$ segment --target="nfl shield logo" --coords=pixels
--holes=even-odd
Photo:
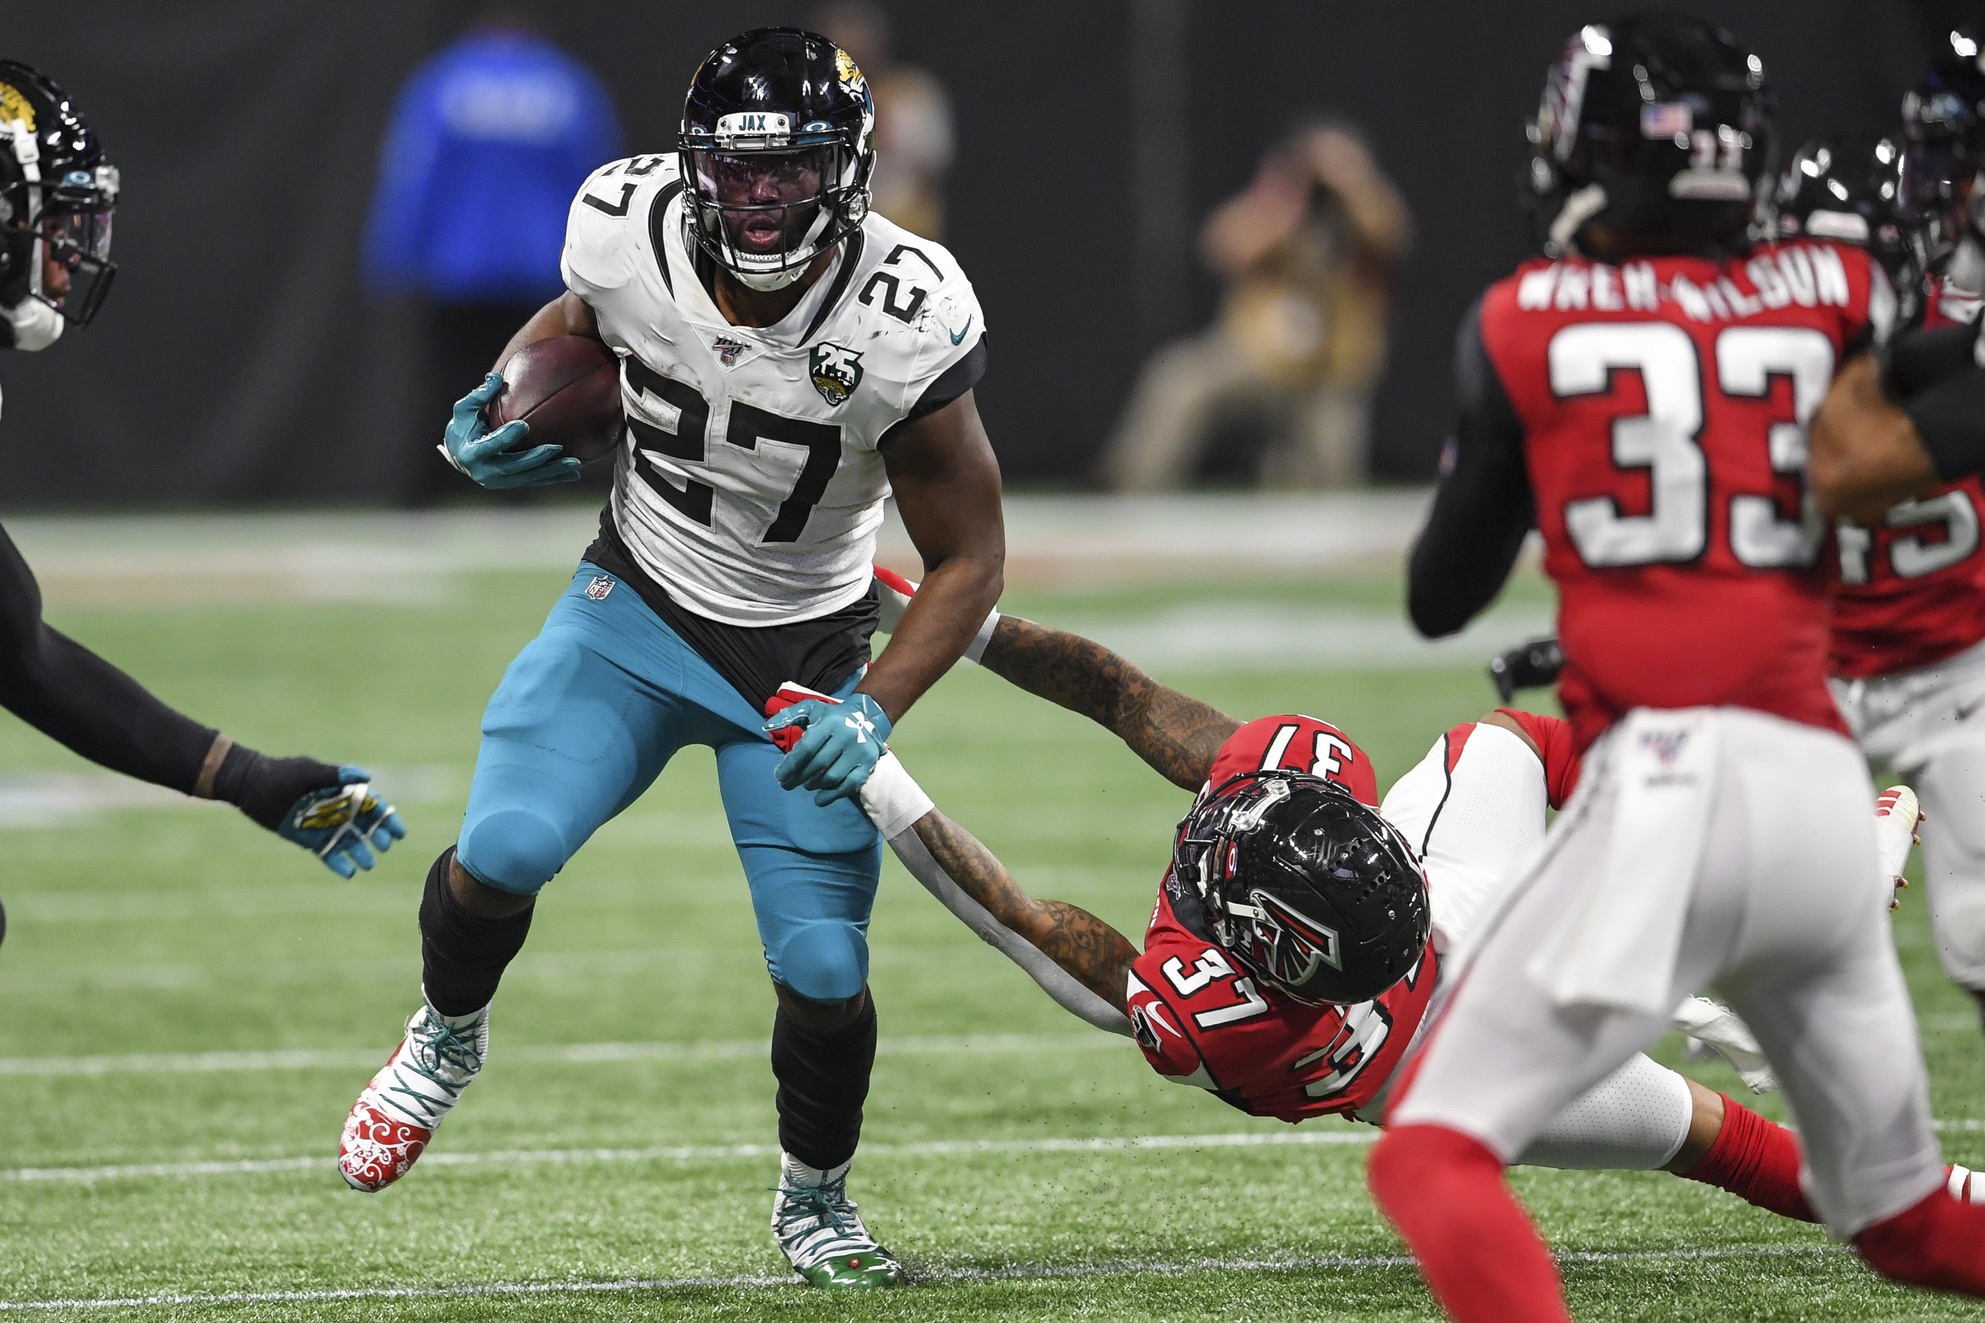
[[[605,600],[615,585],[615,581],[607,575],[597,575],[590,582],[584,591],[584,595],[590,600],[598,601]]]
[[[748,346],[728,337],[718,337],[714,342],[712,347],[717,354],[723,367],[728,368],[735,366],[739,356]]]
[[[812,348],[810,355],[811,380],[829,405],[838,406],[846,402],[862,380],[861,353],[835,344],[827,343]]]

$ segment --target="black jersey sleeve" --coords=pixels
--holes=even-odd
[[[121,671],[43,621],[40,592],[32,572],[4,529],[0,529],[0,706],[78,754],[113,770],[185,793],[192,793],[217,732],[170,708]]]
[[[1481,304],[1479,300],[1463,318],[1456,351],[1456,377],[1459,412],[1456,429],[1443,458],[1443,472],[1429,518],[1411,550],[1408,571],[1408,613],[1415,627],[1428,638],[1456,633],[1493,600],[1508,577],[1527,533],[1535,523],[1534,502],[1525,462],[1521,424],[1485,348],[1481,330]]]

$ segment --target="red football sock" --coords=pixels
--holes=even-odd
[[[1800,1185],[1801,1152],[1793,1132],[1754,1113],[1726,1095],[1723,1124],[1710,1150],[1685,1177],[1724,1189],[1755,1205],[1785,1217],[1810,1222],[1819,1221]]]
[[[1977,1297],[1985,1297],[1985,1206],[1959,1202],[1942,1188],[1903,1212],[1867,1228],[1852,1239],[1857,1250],[1873,1269],[1894,1280]]]
[[[1480,1142],[1451,1129],[1433,1125],[1405,1125],[1387,1131],[1370,1154],[1367,1179],[1374,1198],[1416,1255],[1422,1274],[1439,1303],[1457,1323],[1570,1323],[1555,1265],[1546,1246],[1503,1181],[1503,1163]]]

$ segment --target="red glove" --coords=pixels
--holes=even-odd
[[[765,705],[765,715],[769,718],[781,711],[807,699],[816,699],[829,704],[838,704],[841,700],[790,681],[783,683],[778,691]],[[769,731],[769,737],[782,753],[790,753],[805,733],[805,726],[790,726]]]

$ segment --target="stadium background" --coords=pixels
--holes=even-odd
[[[100,324],[41,355],[0,354],[5,524],[41,577],[50,620],[182,708],[258,747],[362,762],[405,812],[411,835],[370,873],[345,883],[233,812],[114,776],[0,716],[0,890],[12,921],[0,970],[0,1312],[72,1319],[629,1320],[787,1317],[796,1307],[836,1319],[1426,1320],[1434,1308],[1362,1189],[1368,1126],[1264,1122],[1155,1080],[1132,1048],[1073,1023],[889,862],[871,938],[882,1043],[857,1180],[864,1210],[925,1283],[893,1299],[804,1301],[765,1231],[774,1119],[765,1041],[772,1000],[706,750],[690,749],[562,873],[500,998],[492,1066],[411,1179],[377,1198],[352,1195],[331,1169],[337,1126],[410,1005],[420,968],[414,917],[427,867],[460,823],[485,698],[566,580],[593,517],[583,502],[497,509],[461,483],[460,511],[372,512],[441,424],[406,418],[413,316],[360,293],[357,252],[387,108],[407,71],[477,12],[459,3],[72,2],[7,10],[0,48],[53,70],[82,98],[126,173],[118,287]],[[1216,292],[1191,257],[1192,230],[1302,108],[1339,109],[1359,119],[1414,208],[1419,243],[1402,274],[1378,443],[1388,475],[1422,479],[1447,424],[1451,333],[1462,307],[1527,248],[1513,196],[1522,121],[1558,41],[1595,12],[1570,4],[1004,3],[891,5],[903,54],[948,82],[962,130],[949,237],[986,300],[995,340],[982,401],[1008,473],[1023,488],[1079,482],[1145,349],[1206,316]],[[1399,557],[1426,503],[1421,490],[1125,499],[1024,491],[1009,501],[1009,609],[1097,638],[1233,714],[1312,710],[1353,732],[1389,784],[1447,727],[1491,703],[1483,659],[1551,626],[1551,590],[1530,566],[1478,626],[1437,646],[1413,637],[1400,612]],[[1184,799],[1093,726],[961,664],[891,738],[925,786],[1029,885],[1139,932]],[[1556,1245],[1581,1319],[1960,1319],[1976,1310],[1882,1285],[1822,1235],[1664,1174],[1519,1172],[1515,1182]],[[1789,140],[1837,125],[1886,125],[1947,6],[1714,4],[1771,62]],[[667,142],[689,68],[712,43],[751,23],[802,18],[812,6],[566,3],[544,25],[610,81],[633,143]],[[1985,1071],[1975,1010],[1938,970],[1919,889],[1895,916],[1949,1157],[1985,1166]],[[907,569],[915,554],[892,525],[878,554]],[[1735,1074],[1700,1060],[1689,1073],[1734,1094]]]
[[[895,2],[898,49],[948,83],[959,119],[960,161],[950,180],[951,245],[980,291],[993,335],[993,364],[980,401],[1011,480],[1078,481],[1104,436],[1144,351],[1207,316],[1216,290],[1191,253],[1198,220],[1251,173],[1260,153],[1302,109],[1339,110],[1361,124],[1412,206],[1419,238],[1398,280],[1391,366],[1378,403],[1375,464],[1383,476],[1429,475],[1448,419],[1451,330],[1468,301],[1527,251],[1527,227],[1513,204],[1522,119],[1533,110],[1542,71],[1566,32],[1603,14],[1576,2],[1361,4],[1266,0],[1224,7],[1181,0],[1005,0],[993,6]],[[451,0],[372,0],[277,6],[249,0],[76,0],[8,7],[7,52],[55,72],[88,109],[126,178],[115,252],[123,268],[109,316],[54,354],[0,360],[7,397],[5,508],[369,502],[391,489],[394,466],[430,461],[406,434],[440,430],[442,418],[409,418],[411,322],[404,309],[362,295],[356,258],[386,113],[406,73],[484,7]],[[1762,53],[1779,89],[1786,143],[1835,127],[1884,127],[1956,0],[1871,4],[1861,0],[1725,0],[1709,8]],[[632,146],[670,143],[688,70],[718,40],[750,25],[803,20],[809,4],[644,5],[575,0],[536,13],[548,32],[600,72],[612,88]]]

